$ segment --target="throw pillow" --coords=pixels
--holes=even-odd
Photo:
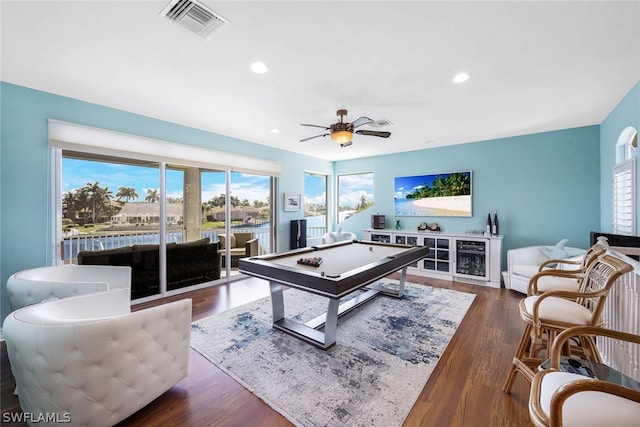
[[[584,255],[585,251],[586,250],[574,248],[566,248],[567,254],[569,258],[576,257],[581,257]]]
[[[340,229],[336,232],[330,232],[329,235],[334,241],[334,242],[338,242],[342,240],[342,228],[338,228]]]
[[[563,259],[568,257],[569,253],[565,247],[568,242],[568,239],[562,239],[552,248],[545,247],[541,247],[540,250],[544,255],[551,259]]]

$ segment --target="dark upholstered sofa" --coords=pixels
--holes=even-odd
[[[167,291],[220,278],[221,260],[219,252],[219,242],[212,243],[208,238],[186,243],[167,243]],[[134,299],[159,293],[159,245],[135,245],[121,248],[95,251],[82,251],[78,253],[78,265],[105,265],[128,266],[132,267],[131,297]]]

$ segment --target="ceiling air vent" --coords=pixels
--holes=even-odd
[[[382,127],[391,125],[392,123],[386,119],[379,119],[369,124],[369,126],[376,128],[377,127]]]
[[[205,37],[214,32],[219,32],[231,22],[204,5],[194,0],[172,0],[169,4],[160,14],[176,22],[201,37]]]

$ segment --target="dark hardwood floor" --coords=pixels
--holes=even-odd
[[[411,282],[475,293],[477,297],[436,367],[405,422],[404,426],[531,426],[527,408],[529,384],[519,375],[510,395],[504,394],[501,389],[523,328],[518,312],[517,304],[522,295],[505,289],[495,289],[461,283],[442,281],[415,276],[408,276]],[[120,424],[120,426],[147,426],[151,425],[176,426],[291,426],[288,421],[197,353],[191,349],[189,376],[150,404]],[[251,278],[135,306],[135,311],[171,300],[193,298],[193,321],[268,295],[268,285],[266,281]],[[18,413],[20,409],[17,397],[13,395],[15,383],[8,364],[6,346],[3,341],[0,348],[1,376],[1,413]],[[338,326],[338,345],[340,345],[340,330]],[[19,424],[2,423],[7,426]]]

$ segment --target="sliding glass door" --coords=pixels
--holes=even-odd
[[[271,202],[275,178],[269,176],[210,169],[194,166],[160,163],[62,150],[61,163],[61,254],[62,262],[68,264],[87,264],[132,265],[132,299],[173,293],[236,276],[239,258],[272,252],[274,235]]]
[[[239,259],[243,257],[273,252],[272,226],[274,222],[272,216],[271,199],[273,178],[267,176],[236,172],[202,171],[203,228],[204,234],[220,242],[222,276],[230,277],[237,274]]]

